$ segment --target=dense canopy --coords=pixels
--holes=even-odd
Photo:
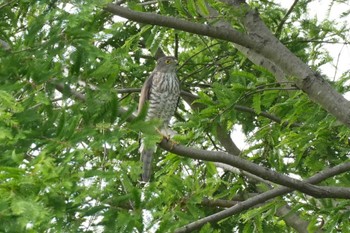
[[[349,90],[349,69],[339,65],[339,58],[331,56],[327,48],[332,45],[342,46],[340,54],[348,48],[350,8],[346,0],[328,1],[328,13],[337,7],[340,16],[336,19],[318,18],[310,6],[318,0],[294,0],[287,8],[273,1],[215,0],[141,0],[119,1],[3,0],[0,6],[0,232],[272,232],[349,232],[350,172],[349,152],[350,102],[345,98]],[[165,55],[176,56],[179,62],[178,71],[182,91],[177,111],[170,125],[178,134],[170,141],[162,138],[154,129],[158,121],[145,122],[145,111],[136,116],[140,88],[155,66],[156,59]],[[140,133],[147,136],[148,141],[160,143],[154,159],[152,179],[148,184],[140,182],[141,166],[139,148]]]

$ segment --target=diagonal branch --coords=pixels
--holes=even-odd
[[[224,210],[217,213],[198,220],[176,230],[175,233],[184,233],[191,232],[197,229],[199,229],[205,224],[209,222],[217,222],[223,219],[248,209],[258,204],[263,203],[271,199],[288,193],[293,191],[292,189],[285,187],[279,187],[260,194],[241,202],[230,208]],[[330,177],[349,171],[350,167],[350,163],[345,163],[340,165],[330,168],[319,173],[305,180],[305,182],[312,184],[316,184]]]
[[[249,36],[243,34],[236,30],[220,30],[223,28],[210,26],[202,24],[196,23],[181,19],[169,16],[164,16],[152,13],[146,12],[140,12],[134,11],[124,7],[114,4],[110,3],[103,9],[111,13],[140,23],[144,23],[161,26],[169,27],[180,30],[201,35],[233,42],[249,47],[256,47],[256,42],[252,40]]]
[[[350,188],[334,187],[317,186],[295,179],[291,178],[287,176],[261,166],[225,152],[214,151],[210,151],[186,147],[181,145],[174,145],[170,142],[165,139],[163,139],[160,145],[163,149],[181,156],[189,157],[194,159],[198,159],[206,161],[218,162],[225,163],[243,170],[267,180],[271,181],[277,184],[288,187],[317,198],[339,198],[350,199]],[[350,161],[348,164],[348,168],[350,171]]]

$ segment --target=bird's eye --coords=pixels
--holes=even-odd
[[[165,62],[166,64],[170,64],[171,62],[171,60],[166,60]]]

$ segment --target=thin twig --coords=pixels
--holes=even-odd
[[[289,16],[293,11],[293,10],[297,4],[299,0],[295,0],[292,5],[289,9],[286,14],[280,22],[276,30],[276,35],[278,38],[281,33],[282,29],[282,28]]]
[[[269,88],[259,89],[253,90],[247,93],[240,98],[245,98],[256,93],[258,93],[268,91],[272,91],[277,90],[281,91],[296,90],[301,90],[297,87],[277,87],[273,88]]]
[[[0,5],[0,10],[5,7],[17,1],[18,0],[11,0],[13,1],[9,1],[4,3]]]
[[[287,44],[296,43],[311,43],[328,44],[339,44],[346,45],[350,44],[350,42],[346,42],[332,41],[326,41],[320,40],[308,39],[310,40],[304,39],[306,40],[298,40],[288,41],[282,42],[287,45]]]
[[[333,78],[333,82],[335,82],[338,69],[339,62],[340,60],[340,56],[342,52],[345,45],[343,45],[338,54],[335,66],[335,70]]]

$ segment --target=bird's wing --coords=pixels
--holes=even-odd
[[[156,148],[154,144],[154,148],[145,148],[145,146],[143,140],[141,139],[140,151],[141,155],[141,160],[143,164],[143,168],[142,179],[144,182],[148,182],[150,180],[151,174],[152,164],[152,160],[153,154]],[[140,113],[145,104],[145,102],[149,100],[150,98],[150,93],[153,81],[153,79],[156,74],[155,72],[152,72],[148,78],[143,85],[141,91],[138,108],[138,113]]]
[[[149,100],[151,87],[152,85],[154,74],[154,72],[151,73],[151,74],[145,82],[142,87],[141,92],[140,99],[139,97],[138,113],[140,113],[146,101]]]

